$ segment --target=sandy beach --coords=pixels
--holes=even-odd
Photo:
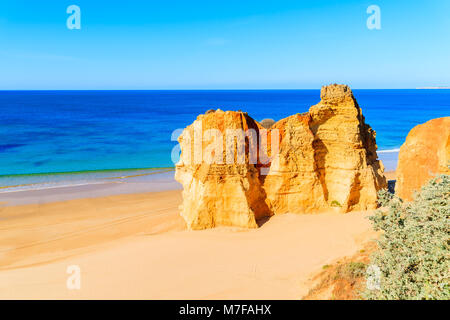
[[[306,300],[450,300],[449,219],[450,183],[450,0],[400,2],[396,1],[274,1],[82,1],[74,2],[1,0],[0,5],[0,261],[0,301],[12,301],[13,314],[17,314],[16,300],[114,301],[115,308],[100,308],[118,314],[120,300],[144,300],[144,315],[162,319],[268,318],[289,319],[303,311]]]
[[[375,237],[367,217],[370,212],[354,212],[342,215],[333,212],[317,215],[301,215],[287,214],[275,216],[261,223],[260,229],[220,228],[202,231],[187,231],[177,208],[182,202],[180,190],[112,195],[86,198],[85,193],[96,187],[91,186],[69,193],[73,199],[53,202],[36,200],[32,190],[22,197],[29,204],[13,205],[1,199],[0,211],[0,299],[301,299],[311,287],[310,279],[324,265],[356,252],[366,243]],[[67,266],[78,265],[81,271],[81,290],[69,290],[66,285],[68,277]],[[56,194],[54,189],[35,191],[40,193],[40,198],[49,199]],[[9,198],[3,193],[3,199]]]

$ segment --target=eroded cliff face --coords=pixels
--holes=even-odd
[[[314,134],[314,140],[315,160],[321,183],[323,185],[325,200],[328,205],[337,206],[344,212],[355,210],[363,210],[377,208],[377,191],[388,186],[383,173],[384,169],[381,161],[377,160],[375,133],[373,129],[366,123],[361,110],[349,87],[344,85],[332,85],[322,88],[320,103],[310,108],[309,113],[312,118],[311,130]]]
[[[181,215],[185,220],[189,229],[199,230],[219,226],[235,226],[249,228],[257,228],[256,220],[271,214],[265,202],[265,193],[260,182],[257,164],[251,157],[258,155],[257,138],[261,126],[245,113],[239,112],[217,110],[204,115],[200,115],[194,123],[185,129],[179,139],[182,154],[180,160],[177,164],[175,177],[183,186],[183,203],[181,209]],[[244,131],[253,135],[249,138],[245,138],[243,144],[245,153],[238,153],[238,140]]]
[[[381,162],[377,160],[375,133],[365,122],[361,110],[348,86],[340,85],[322,87],[320,103],[310,108],[309,113],[294,115],[279,121],[267,131],[244,112],[218,111],[199,116],[196,121],[185,129],[179,140],[182,152],[182,158],[176,167],[176,179],[183,184],[183,196],[182,215],[191,229],[201,229],[224,225],[229,225],[252,228],[257,227],[256,220],[265,216],[284,213],[316,213],[333,209],[343,212],[370,209],[377,207],[377,191],[387,186]],[[244,142],[245,155],[239,159],[235,155],[233,164],[228,161],[210,163],[210,159],[220,154],[222,159],[232,160],[227,155],[228,149],[237,154],[237,140],[228,138],[227,129],[241,129],[247,133]],[[212,142],[210,128],[223,134],[222,149]],[[194,161],[194,150],[204,152],[199,162]],[[196,138],[195,127],[202,127],[203,139],[197,134]],[[271,157],[265,160],[266,151]],[[258,136],[255,144],[253,133]]]
[[[377,160],[375,136],[375,132],[365,122],[360,109],[349,87],[344,85],[331,85],[321,88],[321,102],[310,108],[309,113],[302,115],[295,115],[279,121],[272,127],[281,131],[280,152],[272,163],[270,173],[265,180],[264,187],[267,194],[269,205],[274,213],[303,213],[327,211],[332,207],[342,212],[377,208],[377,191],[386,187],[386,183],[381,162]]]
[[[449,166],[450,164],[450,117],[446,117],[431,120],[415,127],[409,133],[405,142],[400,149],[397,171],[396,194],[406,200],[412,200],[414,192],[419,190],[426,182],[434,177],[438,174],[450,174]]]
[[[317,154],[315,147],[315,139],[314,134],[311,129],[312,119],[309,114],[297,114],[281,120],[274,124],[271,130],[278,130],[279,134],[279,152],[273,156],[268,175],[264,178],[264,189],[267,195],[267,202],[271,210],[275,214],[286,213],[312,213],[319,212],[323,209],[328,207],[325,198],[325,193],[324,186],[320,180],[320,173],[317,168],[316,158]]]

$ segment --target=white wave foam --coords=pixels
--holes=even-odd
[[[47,183],[39,184],[33,184],[16,186],[6,187],[0,191],[0,194],[27,191],[33,191],[51,189],[64,188],[90,185],[103,184],[107,183],[108,182],[94,181],[91,181],[87,182],[74,183],[64,184],[59,184],[55,183],[51,184]]]

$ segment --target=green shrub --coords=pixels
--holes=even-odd
[[[351,262],[346,265],[346,271],[352,278],[356,278],[364,276],[367,266],[365,263],[361,262]]]
[[[333,277],[333,280],[346,280],[350,282],[353,282],[357,280],[357,278],[363,277],[365,275],[365,271],[367,267],[366,263],[360,262],[351,262],[343,264],[342,264],[337,267]]]
[[[342,207],[342,206],[337,200],[333,200],[331,203],[331,207]]]
[[[450,289],[449,285],[450,271],[449,249],[450,235],[449,217],[450,211],[450,176],[443,175],[429,181],[415,197],[412,202],[404,202],[399,198],[385,191],[380,192],[380,203],[383,209],[377,210],[374,216],[370,217],[375,230],[382,230],[378,243],[380,249],[371,257],[371,263],[380,269],[380,290],[365,290],[364,297],[368,299],[450,299]]]

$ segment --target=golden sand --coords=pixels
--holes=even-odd
[[[133,194],[41,204],[0,207],[0,299],[246,299],[298,299],[307,293],[310,285],[307,279],[324,265],[340,257],[353,254],[366,242],[374,236],[365,211],[346,214],[327,213],[319,215],[300,215],[286,214],[273,217],[263,223],[259,229],[220,228],[202,231],[187,231],[178,209],[181,199],[181,190],[153,193]],[[69,290],[66,285],[68,277],[67,266],[78,265],[81,271],[81,290]]]

